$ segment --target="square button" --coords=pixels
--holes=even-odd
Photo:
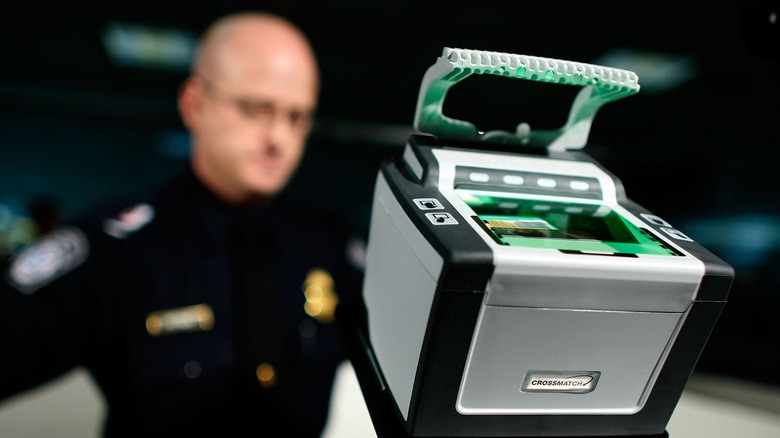
[[[422,210],[433,210],[444,209],[444,206],[435,198],[417,198],[412,200],[418,208]]]
[[[671,227],[671,225],[667,222],[658,216],[646,213],[640,213],[641,217],[648,222],[654,225],[660,226],[663,227]]]
[[[693,242],[693,239],[692,239],[680,231],[676,229],[662,227],[661,230],[671,237],[677,240],[687,241],[689,242]]]
[[[440,212],[438,213],[427,213],[425,214],[431,223],[435,225],[455,225],[459,223],[451,214],[444,212]]]

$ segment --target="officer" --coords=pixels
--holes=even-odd
[[[319,435],[324,424],[335,368],[344,357],[333,320],[336,304],[358,295],[361,274],[346,258],[347,230],[332,218],[277,196],[299,165],[317,101],[320,76],[313,51],[301,31],[280,17],[262,13],[243,13],[225,17],[211,26],[201,39],[189,79],[181,87],[178,100],[181,117],[191,136],[191,165],[187,174],[153,196],[69,226],[60,227],[17,255],[0,287],[0,399],[23,391],[81,365],[89,369],[106,397],[108,409],[105,436],[255,436],[268,433],[299,437]]]

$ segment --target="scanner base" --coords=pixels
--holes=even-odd
[[[349,359],[353,366],[376,433],[378,438],[409,438],[413,437],[407,433],[396,411],[391,395],[383,382],[382,378],[376,365],[372,359],[373,355],[365,328],[360,326],[358,322],[350,325],[342,325],[342,332]],[[578,438],[669,438],[669,433],[665,430],[662,434],[650,435],[586,436],[578,436]],[[504,436],[510,438],[514,436],[509,434]],[[477,436],[467,438],[482,438]],[[546,437],[550,438],[564,438],[562,437]]]

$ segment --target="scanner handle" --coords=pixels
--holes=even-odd
[[[586,144],[592,122],[598,109],[605,104],[634,94],[639,91],[638,77],[634,72],[613,68],[562,60],[523,55],[445,47],[442,54],[434,65],[428,68],[423,78],[415,112],[414,127],[418,131],[449,139],[533,145],[542,145],[550,150],[571,150],[583,148]],[[473,74],[491,74],[505,77],[583,87],[574,100],[567,121],[563,127],[555,130],[542,130],[532,131],[527,123],[518,124],[515,133],[497,130],[480,133],[472,123],[447,117],[442,113],[443,103],[449,88]]]

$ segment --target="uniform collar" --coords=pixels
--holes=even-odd
[[[191,200],[194,206],[196,215],[208,242],[212,245],[220,246],[225,244],[233,237],[233,233],[238,229],[246,233],[246,230],[260,230],[267,227],[271,222],[276,222],[274,213],[278,203],[276,199],[272,199],[264,206],[256,211],[249,212],[241,208],[226,203],[211,192],[195,175],[192,171],[188,170],[183,179],[187,197]],[[272,234],[266,233],[265,239],[277,240]]]

